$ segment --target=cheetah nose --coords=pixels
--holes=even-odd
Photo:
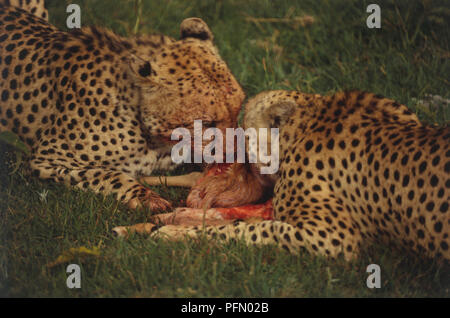
[[[127,233],[125,227],[121,226],[117,227],[114,227],[112,230],[112,235],[115,237],[126,237]]]

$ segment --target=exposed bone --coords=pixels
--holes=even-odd
[[[147,184],[151,186],[157,186],[162,185],[171,186],[190,187],[194,186],[199,178],[204,174],[200,172],[193,172],[188,174],[176,176],[158,176],[142,177],[139,181],[143,183]]]

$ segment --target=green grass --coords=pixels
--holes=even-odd
[[[448,266],[402,253],[385,246],[369,246],[357,261],[330,260],[305,254],[293,256],[272,247],[247,247],[239,242],[223,244],[205,240],[171,243],[134,236],[127,240],[117,239],[110,235],[113,226],[145,222],[152,213],[145,210],[131,211],[110,197],[104,197],[29,177],[25,163],[15,171],[7,162],[17,160],[6,145],[1,144],[0,163],[0,296],[13,297],[311,297],[450,297],[450,271]],[[325,94],[353,88],[379,93],[409,105],[422,119],[443,125],[449,121],[450,110],[443,104],[429,109],[417,102],[428,94],[449,98],[449,11],[445,1],[396,1],[376,1],[382,7],[382,29],[366,28],[366,8],[370,1],[270,1],[266,0],[194,1],[143,1],[138,25],[134,1],[78,0],[82,10],[82,23],[106,26],[121,34],[159,32],[177,37],[179,24],[185,17],[198,16],[206,21],[214,33],[220,51],[249,97],[265,89],[297,89],[305,92]],[[100,249],[100,257],[77,257],[64,264],[48,267],[64,251],[81,246]],[[66,288],[66,266],[70,263],[81,264],[83,288],[76,290]],[[382,288],[374,290],[366,288],[366,266],[373,263],[381,265]],[[64,0],[49,2],[51,22],[64,29],[66,16]],[[158,188],[159,193],[181,206],[187,190]],[[294,17],[312,15],[316,21],[309,27],[295,27]],[[260,18],[285,18],[287,22],[267,22]]]

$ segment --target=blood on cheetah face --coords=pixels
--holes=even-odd
[[[213,36],[205,22],[198,18],[185,19],[181,25],[181,39],[155,51],[146,64],[131,62],[131,69],[137,85],[141,87],[140,106],[141,119],[151,135],[158,136],[169,139],[174,128],[182,127],[193,130],[194,120],[203,120],[203,128],[216,127],[225,131],[225,127],[236,127],[236,119],[245,96],[243,91],[218,53],[213,43]]]

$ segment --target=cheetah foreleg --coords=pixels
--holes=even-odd
[[[85,167],[67,168],[62,161],[60,165],[56,159],[52,162],[42,161],[33,158],[31,165],[35,175],[45,179],[51,179],[57,182],[64,182],[69,185],[75,186],[86,190],[90,189],[95,192],[105,195],[113,194],[122,202],[128,205],[130,208],[135,209],[140,206],[148,207],[152,210],[167,210],[171,208],[171,204],[156,193],[140,184],[137,180],[120,171],[94,167]]]

